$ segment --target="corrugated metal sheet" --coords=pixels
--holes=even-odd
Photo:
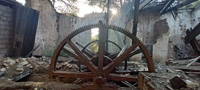
[[[37,27],[39,15],[39,11],[29,8],[25,7],[21,5],[17,5],[16,8],[15,25],[15,35],[13,49],[13,56],[18,57],[24,57],[32,50],[34,46],[35,38]]]

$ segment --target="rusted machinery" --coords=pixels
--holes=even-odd
[[[51,78],[58,77],[75,77],[78,79],[83,78],[85,81],[81,88],[84,89],[116,89],[117,87],[115,82],[129,83],[133,82],[137,82],[137,76],[132,75],[127,62],[128,62],[129,58],[136,54],[141,53],[146,60],[148,71],[149,72],[154,72],[154,68],[152,59],[144,45],[133,35],[129,32],[122,28],[116,26],[108,25],[110,26],[103,24],[100,20],[98,24],[90,25],[80,28],[76,30],[66,37],[59,45],[55,51],[50,65],[50,76]],[[74,72],[68,71],[62,71],[56,70],[56,63],[58,62],[58,58],[61,52],[62,51],[63,51],[67,53],[71,56],[77,59],[78,63],[76,63],[79,68],[79,71]],[[79,34],[92,29],[93,28],[99,28],[99,40],[94,41],[87,44],[85,47],[76,42],[76,44],[72,42],[72,38]],[[131,39],[133,43],[130,47],[126,48],[122,48],[115,43],[111,41],[107,40],[105,40],[105,34],[106,30],[111,31],[111,30],[122,33],[122,34]],[[105,50],[105,43],[112,43],[120,49],[122,51],[112,54],[108,52],[110,51]],[[87,47],[94,43],[98,43],[98,48],[99,48],[97,53],[95,53],[87,49]],[[122,64],[123,61],[123,68],[120,67],[119,64]],[[65,47],[69,46],[72,50],[70,50]],[[78,47],[78,46],[82,47],[82,51]],[[84,66],[86,67],[81,67]]]

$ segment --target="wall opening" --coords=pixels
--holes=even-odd
[[[93,41],[98,40],[99,36],[99,28],[94,28],[92,29],[91,30],[91,41]],[[98,42],[93,43],[90,47],[90,49],[94,52],[98,52]]]

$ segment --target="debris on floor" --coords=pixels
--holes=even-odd
[[[185,90],[198,90],[199,88],[199,83],[191,78],[180,75],[179,75],[176,73],[146,73],[144,72],[139,74],[138,84],[138,88],[141,90],[172,90],[176,89]]]
[[[49,72],[48,72],[51,59],[51,58],[42,56],[44,57],[36,58],[37,57],[22,58],[8,58],[10,57],[0,59],[0,90],[15,89],[22,89],[35,90],[39,89],[46,90],[52,90],[58,88],[63,89],[67,88],[72,89],[76,89],[80,87],[80,85],[79,84],[71,83],[77,80],[76,78],[58,78],[54,80],[49,79]],[[172,90],[176,89],[185,90],[198,90],[200,86],[200,79],[199,77],[200,71],[199,67],[200,63],[196,62],[194,62],[190,65],[187,67],[188,64],[192,62],[192,60],[172,60],[174,61],[170,61],[166,62],[166,66],[165,67],[166,71],[162,69],[160,64],[157,64],[157,73],[154,73],[140,72],[138,80],[138,88],[142,90]],[[77,71],[79,68],[76,64],[72,64],[75,60],[72,58],[68,58],[64,57],[59,59],[56,69],[61,70]],[[134,68],[140,68],[145,67],[138,63],[135,62],[133,65]],[[122,89],[126,90],[127,88],[120,87],[120,89]],[[161,71],[158,70],[163,70]]]
[[[22,58],[8,58],[10,57],[4,58],[0,58],[0,90],[16,89],[35,90],[47,90],[62,89],[62,90],[67,88],[70,89],[76,89],[80,86],[79,85],[62,83],[60,79],[53,80],[49,79],[49,73],[48,71],[51,58],[42,56],[44,57],[36,58],[37,57]],[[71,64],[69,64],[69,61],[73,61],[73,59],[71,58],[66,58],[59,60],[59,65],[61,66],[56,69],[60,69],[64,70],[63,67],[66,69],[70,69],[77,68],[75,65]],[[68,82],[71,80],[67,79],[67,83]],[[64,59],[69,59],[66,61],[64,61]]]
[[[49,71],[49,63],[50,65],[51,58],[45,57],[44,56],[40,58],[31,57],[29,58],[22,58],[12,59],[8,57],[6,58],[0,58],[0,78],[5,78],[13,81],[17,81],[29,75],[34,74],[49,74],[48,69]],[[71,58],[64,58],[60,60],[59,61],[57,69],[65,70],[70,69],[78,69],[78,67],[76,65],[72,64],[69,62],[74,60]]]

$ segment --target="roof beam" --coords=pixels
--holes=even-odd
[[[183,2],[184,3],[179,4],[174,7],[169,9],[162,13],[164,14],[173,10],[177,10],[177,9],[189,4],[194,2],[198,0],[187,0]]]
[[[142,9],[152,1],[153,0],[146,0],[140,4],[139,9],[140,11]]]
[[[185,40],[186,45],[187,44],[193,40],[194,38],[200,34],[200,22],[199,24],[195,26],[195,28],[186,35]]]
[[[160,12],[160,14],[163,14],[168,8],[175,0],[169,0]]]

